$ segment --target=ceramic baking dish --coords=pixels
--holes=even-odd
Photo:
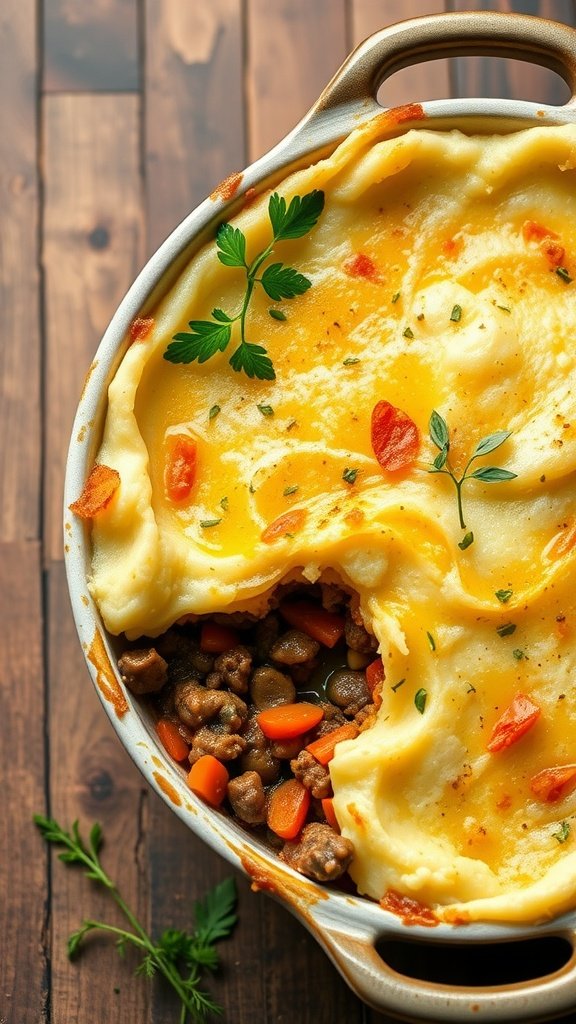
[[[441,925],[433,929],[407,925],[372,902],[307,880],[280,863],[271,851],[240,829],[232,820],[200,803],[187,787],[183,771],[167,758],[142,707],[123,688],[117,671],[113,639],[107,636],[87,586],[90,558],[89,534],[67,509],[81,491],[99,443],[105,410],[107,387],[124,352],[130,322],[155,306],[192,254],[240,204],[247,190],[269,188],[293,170],[328,154],[353,128],[383,113],[376,97],[381,83],[397,70],[422,61],[465,55],[511,57],[550,68],[566,80],[572,98],[562,107],[513,100],[453,99],[412,104],[387,112],[383,131],[388,137],[416,127],[504,133],[535,125],[556,125],[576,122],[576,32],[566,26],[521,15],[477,12],[429,16],[395,24],[370,37],[350,55],[308,114],[281,143],[242,173],[229,179],[182,222],[149,261],[117,310],[90,367],[72,431],[65,486],[65,541],[68,582],[77,629],[92,679],[118,736],[152,787],[199,837],[252,878],[255,885],[283,901],[317,939],[353,990],[367,1003],[403,1021],[537,1022],[576,1010],[576,912],[538,926],[509,926],[489,924]],[[505,962],[512,966],[503,975],[495,966]]]

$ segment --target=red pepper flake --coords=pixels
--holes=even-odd
[[[576,763],[562,766],[556,766],[544,769],[535,775],[530,781],[530,788],[532,792],[539,800],[552,803],[567,795],[567,787],[569,787],[568,792],[572,790],[576,784]]]
[[[244,197],[244,206],[247,207],[253,203],[257,197],[257,191],[255,187],[251,187],[246,190]]]
[[[307,509],[296,508],[290,510],[279,517],[267,526],[261,534],[261,538],[264,543],[272,543],[279,539],[290,535],[300,530],[304,525],[307,515]]]
[[[522,236],[526,242],[537,241],[539,242],[545,239],[556,239],[559,237],[557,233],[541,224],[531,220],[526,220],[522,226]]]
[[[242,172],[233,172],[214,189],[209,197],[214,201],[218,199],[225,201],[231,200],[236,193],[241,183],[243,176]]]
[[[373,410],[371,420],[371,441],[373,450],[380,467],[389,472],[394,472],[405,469],[413,463],[419,450],[420,440],[418,428],[409,415],[386,401],[379,401]]]
[[[527,731],[531,729],[541,715],[541,709],[527,696],[518,692],[509,706],[495,723],[487,748],[491,752],[497,752],[510,746],[522,738]]]
[[[189,498],[196,478],[197,448],[195,441],[187,435],[173,434],[167,437],[164,473],[164,486],[167,497],[174,502],[181,502]]]
[[[136,318],[132,323],[130,327],[130,335],[132,342],[145,339],[148,336],[154,325],[154,318],[150,317],[146,318]]]
[[[451,258],[457,257],[463,249],[463,242],[461,238],[457,239],[451,237],[444,240],[441,245],[441,250],[444,255]]]
[[[401,918],[404,924],[408,926],[418,925],[428,927],[436,927],[439,923],[439,919],[432,909],[427,905],[413,898],[400,893],[393,889],[389,889],[380,901],[379,907]]]
[[[363,253],[358,253],[353,256],[348,258],[343,265],[343,269],[349,276],[356,277],[360,277],[374,281],[379,277],[376,265],[370,257]]]
[[[103,464],[95,464],[86,480],[82,493],[78,499],[69,506],[72,512],[83,519],[91,519],[107,507],[120,484],[120,476],[118,471]]]

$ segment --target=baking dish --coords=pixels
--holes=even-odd
[[[433,930],[407,925],[369,901],[319,886],[287,869],[266,849],[217,812],[209,810],[192,796],[180,771],[167,760],[141,707],[123,690],[115,665],[113,642],[107,636],[88,592],[89,540],[80,523],[65,512],[66,567],[75,620],[90,672],[105,708],[123,744],[154,789],[200,837],[252,877],[254,884],[281,899],[310,929],[356,993],[377,1008],[405,1020],[456,1021],[481,1018],[488,1021],[538,1021],[557,1016],[576,1005],[573,914],[539,926],[511,927],[496,925],[439,926]],[[408,105],[385,113],[382,127],[383,137],[401,134],[408,126],[480,132],[509,132],[532,125],[573,123],[576,119],[576,33],[567,27],[529,17],[476,12],[421,18],[395,25],[371,37],[350,56],[309,113],[279,145],[241,174],[232,176],[178,227],[145,267],[114,316],[89,371],[75,421],[68,460],[65,493],[65,510],[79,494],[100,439],[107,386],[122,356],[130,322],[149,311],[169,287],[185,263],[221,221],[232,215],[249,189],[271,186],[291,171],[325,156],[355,127],[383,113],[375,97],[382,82],[395,71],[423,60],[471,54],[515,57],[551,68],[567,81],[572,97],[563,108],[509,100],[447,100]],[[566,953],[558,967],[535,977],[502,985],[451,985],[419,979],[417,961],[440,949],[450,961],[463,945],[473,954],[478,944],[491,944],[498,953],[503,943],[538,940],[537,955],[546,963],[548,952],[560,946]],[[407,963],[413,950],[414,967],[401,967],[400,947]]]

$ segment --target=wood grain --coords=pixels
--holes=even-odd
[[[344,0],[316,0],[312,5],[306,0],[277,0],[273,5],[266,0],[250,0],[248,7],[247,34],[247,100],[249,135],[249,157],[251,161],[262,155],[292,129],[318,97],[346,56],[348,49],[346,7]]]
[[[242,0],[213,0],[209,3],[182,4],[179,0],[145,0],[146,30],[145,105],[144,109],[147,222],[147,250],[150,254],[195,206],[199,204],[230,172],[242,170],[245,164],[243,84],[242,69],[243,53]]]
[[[3,586],[0,590],[0,650],[2,654],[0,673],[0,718],[2,734],[0,745],[0,776],[2,780],[2,827],[0,831],[0,1019],[4,1024],[42,1024],[46,1020],[48,971],[48,955],[46,929],[47,862],[46,851],[32,824],[33,813],[45,814],[45,745],[43,715],[44,710],[40,548],[37,542],[0,544],[0,562]]]
[[[4,0],[0,9],[0,99],[0,165],[0,308],[2,312],[2,331],[0,349],[0,468],[1,493],[0,510],[0,542],[30,539],[39,537],[41,436],[40,411],[40,369],[41,365],[39,271],[37,244],[39,209],[37,154],[36,6],[34,0]]]
[[[74,415],[84,378],[106,326],[141,264],[142,243],[141,184],[139,168],[138,105],[135,96],[59,95],[47,97],[44,105],[45,165],[45,192],[43,261],[45,270],[46,366],[45,553],[48,561],[61,558],[61,498],[66,454]]]
[[[43,86],[45,91],[65,91],[116,92],[139,89],[139,51],[140,37],[137,0],[44,0],[43,40],[44,62]]]
[[[96,819],[102,824],[105,838],[101,861],[142,923],[148,920],[148,870],[146,849],[149,791],[112,729],[93,687],[86,668],[70,612],[63,565],[55,562],[49,567],[48,596],[49,625],[48,640],[48,731],[50,742],[50,813],[66,828],[77,818],[85,836]],[[95,935],[87,940],[84,954],[72,964],[66,956],[66,938],[87,917],[121,925],[126,923],[107,894],[84,877],[83,871],[62,865],[53,854],[51,898],[52,928],[51,970],[51,1024],[85,1024],[116,1019],[145,1023],[148,1019],[149,985],[132,974],[139,958],[130,950],[123,961],[118,955],[112,938]]]
[[[443,60],[434,60],[415,65],[397,72],[381,86],[378,94],[380,102],[386,107],[430,99],[445,98],[450,95],[449,61]],[[401,20],[443,12],[445,5],[439,0],[405,0],[401,7],[393,0],[352,0],[351,12],[353,44],[357,45],[360,41],[369,35]]]

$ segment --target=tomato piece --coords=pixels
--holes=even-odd
[[[519,693],[514,698],[509,706],[495,723],[487,748],[491,752],[497,752],[510,746],[519,740],[536,723],[541,713],[539,706],[532,701],[530,697]]]
[[[417,426],[408,414],[386,401],[379,401],[373,409],[371,420],[371,441],[373,450],[380,467],[389,472],[395,472],[406,468],[412,464],[419,450],[420,438]]]
[[[181,502],[189,498],[196,479],[197,453],[197,447],[195,441],[187,435],[176,434],[168,436],[164,475],[164,486],[167,497],[173,502]]]
[[[566,787],[570,785],[571,790],[576,782],[576,764],[561,765],[544,769],[535,775],[530,782],[530,789],[538,799],[547,802],[555,802],[565,795]]]
[[[262,541],[266,543],[272,543],[277,540],[300,530],[304,525],[307,515],[307,510],[300,508],[296,508],[288,511],[280,516],[266,527],[261,535]]]

